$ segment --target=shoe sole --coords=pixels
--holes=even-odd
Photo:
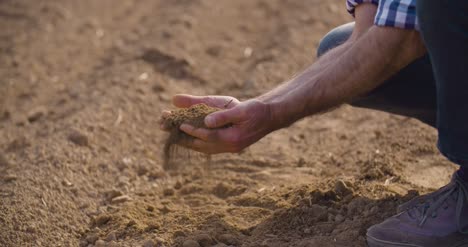
[[[423,247],[425,246],[416,245],[412,244],[398,243],[387,241],[377,239],[367,235],[366,238],[368,247]],[[468,243],[458,243],[458,244],[449,247],[468,247]]]
[[[416,245],[412,244],[398,243],[387,241],[377,239],[370,236],[367,236],[367,245],[370,247],[422,247],[424,246]]]

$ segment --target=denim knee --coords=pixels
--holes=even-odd
[[[332,30],[323,37],[320,42],[317,51],[317,57],[321,56],[329,50],[330,50],[344,43],[351,35],[354,28],[354,22],[346,24],[345,24],[336,28]]]

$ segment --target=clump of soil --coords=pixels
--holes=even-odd
[[[219,108],[211,107],[203,103],[201,104],[194,105],[188,108],[183,108],[172,111],[169,115],[163,117],[163,123],[165,127],[169,132],[169,136],[166,141],[164,149],[164,169],[167,169],[171,167],[171,160],[174,155],[178,152],[177,144],[185,140],[189,140],[193,138],[180,130],[180,126],[184,123],[189,124],[197,128],[206,128],[204,121],[205,117],[210,114],[217,111],[222,110]]]

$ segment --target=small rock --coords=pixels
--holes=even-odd
[[[215,243],[211,237],[207,234],[200,234],[198,235],[197,235],[193,238],[201,245],[199,246],[206,247],[210,247]]]
[[[93,233],[89,234],[86,237],[86,241],[90,244],[94,244],[98,239],[99,238],[97,234]]]
[[[177,181],[174,186],[174,189],[179,190],[181,187],[182,189],[182,183],[179,181]]]
[[[118,243],[114,241],[110,241],[109,243],[108,241],[107,247],[120,247],[122,246]]]
[[[170,188],[167,188],[163,190],[164,197],[165,196],[170,196],[174,195],[175,191],[174,190]]]
[[[117,239],[115,232],[112,232],[108,234],[106,238],[107,243],[108,242],[112,241],[116,241]]]
[[[97,247],[106,247],[106,242],[103,240],[98,240],[96,241],[94,246]]]
[[[87,146],[89,145],[89,141],[87,136],[81,132],[77,130],[73,130],[69,133],[68,138],[68,140],[75,144],[79,146]]]
[[[218,243],[218,244],[211,246],[214,247],[229,247],[229,246],[223,243]]]
[[[47,109],[43,106],[39,106],[35,108],[34,108],[28,112],[27,117],[28,121],[32,123],[33,122],[37,121],[42,118],[42,117],[46,115],[47,111]]]
[[[1,152],[0,155],[0,167],[6,167],[10,165],[10,164],[6,157]]]
[[[165,91],[165,89],[162,85],[158,84],[155,84],[152,88],[153,92],[156,92],[157,93]]]
[[[118,197],[123,195],[123,191],[122,193],[121,191],[116,189],[111,189],[113,190],[106,191],[105,194],[108,199],[111,200],[114,198]]]
[[[3,179],[5,182],[11,182],[17,180],[18,177],[15,175],[5,175]]]
[[[343,222],[345,218],[340,214],[339,214],[335,216],[335,222]]]
[[[306,234],[310,234],[311,233],[311,229],[310,228],[306,228],[302,231]]]
[[[154,212],[155,208],[154,206],[150,205],[149,204],[146,208],[146,210],[150,212]]]
[[[223,234],[218,237],[219,241],[220,241],[225,244],[230,245],[238,245],[239,243],[238,239],[233,235],[231,234]]]
[[[171,96],[169,94],[165,93],[160,93],[159,95],[159,99],[164,102],[169,102],[171,100]]]
[[[335,184],[335,192],[340,195],[343,196],[347,196],[345,195],[351,194],[353,193],[352,189],[349,188],[344,181],[340,180],[337,180]]]
[[[173,237],[175,238],[180,237],[184,237],[187,235],[182,231],[178,230],[174,232]]]
[[[189,240],[184,241],[182,246],[185,247],[200,247],[199,243],[197,241],[189,239]]]
[[[152,240],[147,240],[143,243],[143,247],[155,247],[156,245],[156,243]]]
[[[66,179],[65,178],[62,182],[62,186],[63,185],[67,187],[73,186],[73,184],[69,181]]]
[[[111,200],[111,203],[115,204],[122,203],[132,200],[131,199],[128,195],[123,195],[121,196],[116,197]]]
[[[111,219],[111,216],[110,215],[102,214],[104,215],[100,215],[94,219],[94,225],[99,227],[100,226],[107,224]]]
[[[36,226],[35,225],[31,225],[27,227],[26,230],[28,233],[35,233],[36,231]]]

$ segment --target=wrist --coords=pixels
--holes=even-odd
[[[293,123],[298,119],[297,115],[294,111],[298,109],[293,106],[289,106],[288,102],[284,100],[284,99],[280,97],[275,97],[261,96],[256,98],[267,107],[269,114],[269,118],[267,120],[273,131],[283,128],[287,127]]]

